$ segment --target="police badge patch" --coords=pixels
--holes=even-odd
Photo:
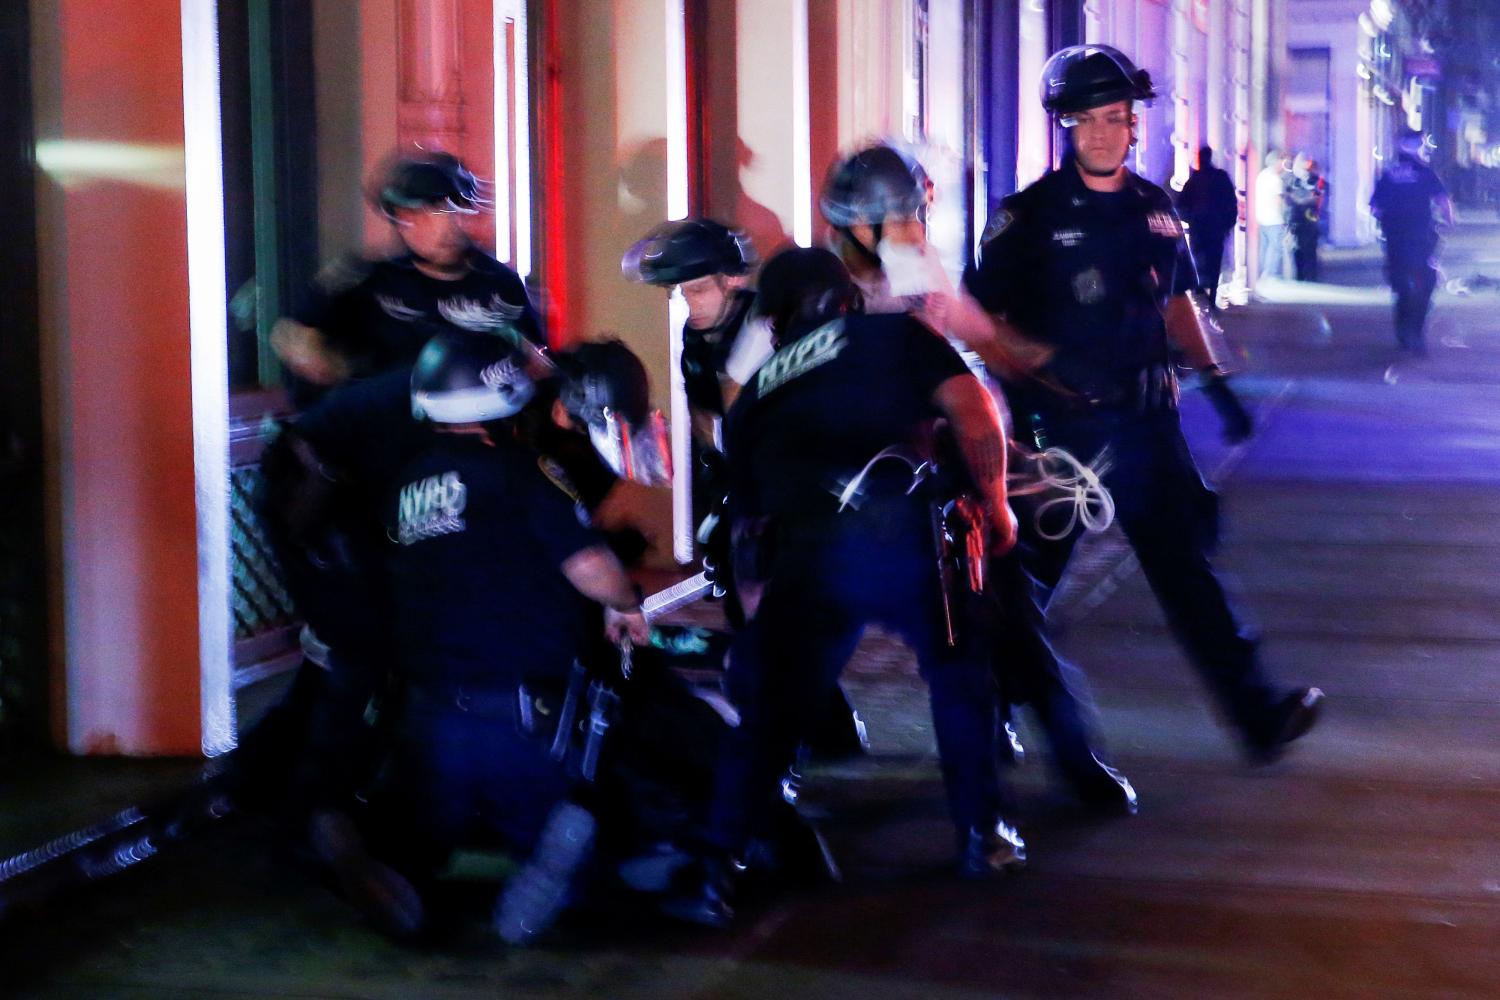
[[[1014,221],[1013,214],[1002,208],[993,213],[988,221],[981,237],[981,245],[986,244],[1006,231]]]
[[[1079,303],[1086,305],[1092,305],[1097,303],[1105,297],[1105,285],[1103,277],[1099,270],[1091,268],[1076,275],[1073,280],[1073,288],[1075,297]]]

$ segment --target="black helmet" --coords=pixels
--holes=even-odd
[[[473,214],[487,201],[482,192],[482,183],[453,155],[442,152],[427,152],[397,158],[379,174],[377,182],[370,192],[371,201],[390,219],[396,209],[446,203],[455,211]]]
[[[843,262],[834,253],[822,248],[794,248],[778,253],[763,267],[758,282],[757,309],[771,324],[775,341],[779,346],[839,316],[862,309],[862,296]]]
[[[442,424],[479,423],[511,416],[520,411],[534,394],[534,386],[524,369],[524,360],[501,339],[455,331],[441,333],[431,339],[420,352],[411,376],[411,394],[414,417]]]
[[[628,249],[621,261],[622,271],[628,279],[657,286],[668,287],[714,274],[743,275],[756,263],[755,253],[746,235],[710,219],[686,219],[667,222],[657,226]]]
[[[1097,44],[1071,46],[1054,53],[1043,67],[1040,84],[1041,104],[1049,114],[1061,117],[1120,101],[1151,101],[1156,95],[1149,73],[1139,68],[1126,56],[1112,46]]]
[[[1406,128],[1399,131],[1396,138],[1397,149],[1399,153],[1415,158],[1422,158],[1426,151],[1426,139],[1422,131]]]
[[[633,426],[643,425],[650,414],[649,380],[643,363],[623,342],[612,340],[583,343],[554,355],[553,359],[562,377],[559,398],[571,416],[585,425],[602,425],[607,410]]]
[[[876,225],[886,220],[915,216],[925,206],[929,198],[930,182],[926,171],[913,156],[883,143],[868,147],[835,164],[828,174],[820,200],[820,210],[826,221],[834,227],[845,228],[857,223]]]

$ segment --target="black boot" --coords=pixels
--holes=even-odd
[[[1075,794],[1081,803],[1090,809],[1103,815],[1134,816],[1138,810],[1137,795],[1131,783],[1120,771],[1094,758],[1094,767],[1084,772],[1069,774],[1069,780]]]
[[[1318,687],[1309,687],[1295,690],[1286,695],[1275,707],[1271,723],[1260,737],[1250,741],[1248,750],[1252,763],[1267,764],[1278,760],[1285,752],[1289,744],[1304,735],[1316,723],[1325,695]]]
[[[659,905],[661,912],[674,920],[714,929],[725,929],[732,922],[734,914],[732,902],[734,881],[738,873],[733,862],[721,853],[715,852],[702,858],[688,869],[681,891],[666,896]]]
[[[980,880],[1020,870],[1026,864],[1026,844],[1015,828],[1001,819],[991,827],[968,830],[960,855],[958,867],[960,876],[966,879]]]

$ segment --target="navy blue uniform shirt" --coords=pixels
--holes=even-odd
[[[1438,241],[1433,212],[1433,200],[1447,196],[1446,188],[1437,176],[1424,162],[1402,154],[1393,165],[1380,175],[1369,203],[1379,218],[1388,251],[1396,254],[1427,255],[1436,247]]]
[[[569,584],[559,568],[571,555],[601,542],[598,534],[585,527],[573,500],[541,471],[537,456],[510,442],[491,444],[480,436],[434,432],[427,447],[403,467],[384,503],[384,521],[394,545],[389,564],[401,656],[411,682],[504,689],[524,680],[565,676],[592,621],[585,599]]]
[[[726,453],[729,459],[736,516],[767,516],[833,511],[839,490],[874,456],[888,446],[912,443],[939,413],[931,399],[939,385],[950,378],[970,374],[958,354],[945,340],[905,313],[876,315],[852,315],[833,321],[781,347],[759,370],[732,406],[725,425]]]
[[[498,322],[510,323],[534,343],[542,343],[541,329],[520,277],[509,267],[474,249],[468,256],[469,269],[463,277],[451,281],[432,278],[418,270],[409,254],[372,263],[356,282],[323,292],[299,321],[322,331],[333,348],[352,362],[355,377],[378,373],[397,366],[412,364],[423,346],[436,333],[452,329],[488,334]]]
[[[1090,385],[1073,387],[1104,392],[1133,384],[1143,369],[1169,361],[1163,308],[1170,297],[1196,288],[1196,274],[1180,222],[1165,191],[1128,171],[1123,190],[1111,193],[1092,192],[1085,185],[1070,157],[1030,186],[1004,199],[988,222],[977,264],[966,272],[964,286],[987,311],[1000,315],[1025,335],[1065,352],[1071,370],[1090,372]]]

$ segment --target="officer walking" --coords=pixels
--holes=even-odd
[[[397,730],[388,813],[397,823],[386,849],[398,869],[421,880],[467,835],[496,833],[529,862],[508,883],[496,907],[496,929],[510,942],[527,942],[551,924],[565,903],[569,886],[586,863],[595,826],[591,814],[569,800],[570,776],[549,750],[553,737],[535,706],[536,692],[563,684],[598,624],[596,603],[603,606],[603,630],[611,640],[649,641],[649,632],[633,586],[600,536],[584,525],[571,498],[541,472],[536,455],[515,443],[499,421],[517,414],[534,391],[518,357],[499,339],[455,333],[436,336],[419,357],[411,379],[411,405],[436,431],[400,470],[384,502],[384,519],[391,540],[390,570],[396,642],[404,685],[404,707]]]
[[[1272,759],[1313,724],[1322,694],[1317,688],[1285,689],[1273,684],[1262,669],[1253,638],[1235,617],[1208,559],[1217,539],[1217,503],[1191,459],[1179,423],[1173,352],[1199,371],[1230,441],[1249,436],[1253,425],[1211,347],[1189,293],[1197,283],[1180,224],[1166,193],[1123,166],[1135,136],[1134,102],[1154,97],[1149,75],[1112,47],[1091,45],[1066,48],[1049,58],[1042,77],[1042,105],[1066,131],[1068,149],[1060,166],[1001,204],[988,226],[978,265],[966,276],[969,289],[995,318],[995,340],[1013,360],[1003,382],[1019,437],[1063,447],[1087,462],[1109,455],[1103,482],[1114,498],[1117,517],[1174,632],[1256,762]],[[1062,576],[1079,530],[1051,542],[1022,513],[1023,553],[1042,607]]]
[[[703,880],[671,910],[684,919],[720,927],[731,918],[728,880],[732,862],[765,819],[805,729],[852,654],[865,624],[876,620],[894,628],[912,648],[927,679],[950,808],[959,833],[960,869],[976,877],[1015,866],[1024,859],[1024,844],[999,817],[1000,791],[994,756],[995,695],[982,658],[961,644],[950,649],[942,633],[942,604],[928,499],[911,492],[911,466],[883,457],[891,447],[913,442],[939,416],[949,419],[1002,549],[1014,540],[1014,522],[1006,505],[1004,444],[993,403],[950,346],[905,314],[859,315],[859,293],[838,259],[822,249],[792,249],[769,261],[760,275],[759,309],[771,322],[778,349],[741,393],[725,424],[731,475],[730,507],[737,581],[763,583],[758,609],[734,644],[730,682],[742,719],[720,761],[709,835],[712,851]]]
[[[1213,149],[1206,145],[1198,150],[1198,164],[1184,184],[1178,200],[1179,212],[1188,229],[1188,239],[1193,254],[1198,280],[1197,290],[1203,294],[1210,310],[1218,311],[1217,291],[1223,266],[1225,244],[1238,220],[1238,200],[1234,184],[1227,172],[1213,164]]]
[[[535,344],[544,343],[539,323],[519,275],[475,246],[464,229],[464,219],[481,211],[485,204],[481,182],[453,155],[437,152],[398,157],[373,185],[369,193],[371,204],[388,220],[403,249],[400,254],[330,275],[308,314],[279,322],[272,341],[283,364],[304,384],[296,387],[305,399],[323,387],[411,364],[434,332],[456,329],[484,333],[503,323]]]
[[[1438,224],[1452,226],[1454,219],[1452,202],[1443,183],[1425,162],[1425,142],[1420,132],[1409,132],[1399,137],[1397,161],[1379,176],[1369,204],[1382,229],[1387,277],[1395,296],[1394,313],[1396,340],[1401,349],[1420,356],[1426,353],[1425,325],[1438,275],[1435,258],[1439,243]]]

